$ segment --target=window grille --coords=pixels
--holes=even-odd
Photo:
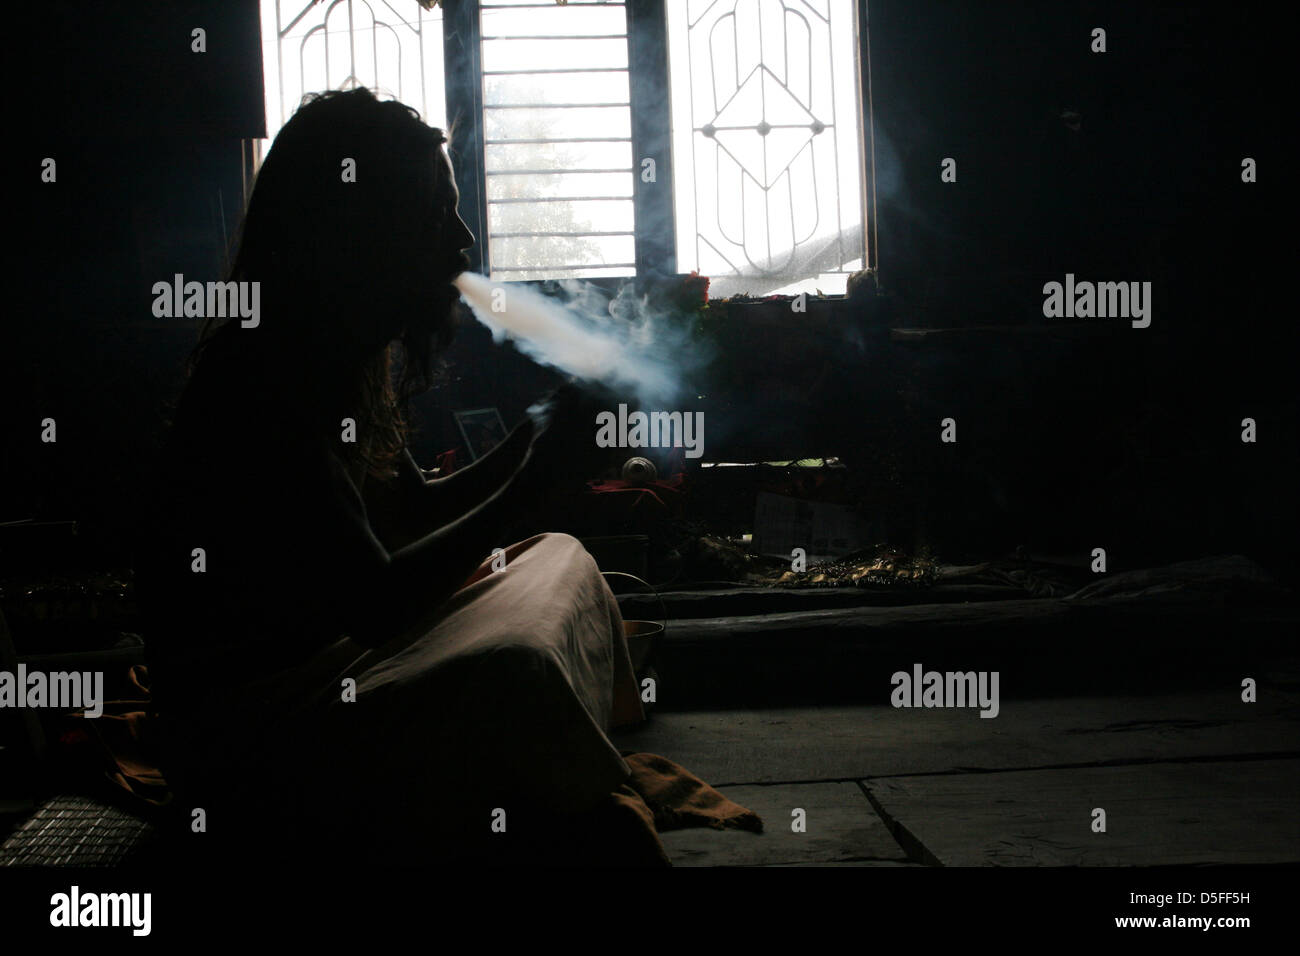
[[[815,291],[843,294],[848,275],[864,266],[865,244],[861,179],[863,168],[857,20],[855,0],[684,0],[666,3],[673,108],[678,266],[683,271],[695,269],[711,277],[711,294]]]

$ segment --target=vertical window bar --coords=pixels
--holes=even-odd
[[[666,25],[664,0],[644,0],[627,4],[634,179],[635,255],[637,276],[672,275],[677,272],[671,141],[671,116]],[[647,158],[654,159],[656,182],[643,182],[642,161]]]
[[[452,132],[449,146],[460,195],[458,211],[475,236],[475,244],[468,252],[472,270],[484,275],[490,274],[488,223],[485,180],[486,157],[483,139],[483,90],[481,68],[480,3],[476,0],[461,0],[444,8],[444,59],[446,75],[446,112]]]
[[[857,65],[858,89],[865,90],[865,103],[861,103],[858,115],[860,154],[864,159],[862,163],[861,192],[865,212],[863,230],[865,251],[864,268],[879,269],[878,221],[877,216],[874,126],[874,110],[872,92],[869,0],[860,0],[857,5],[859,50]]]

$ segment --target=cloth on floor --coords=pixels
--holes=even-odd
[[[746,830],[755,833],[762,832],[762,822],[756,813],[735,803],[682,767],[665,757],[648,753],[626,752],[622,753],[631,771],[631,778],[595,810],[581,818],[571,818],[555,825],[555,831],[563,836],[564,845],[543,854],[542,861],[548,865],[563,864],[589,866],[654,867],[672,866],[658,833],[691,827]]]
[[[623,753],[632,773],[631,780],[615,793],[615,798],[643,816],[652,828],[659,832],[692,827],[705,826],[715,829],[740,829],[755,832],[762,832],[762,820],[756,813],[732,801],[681,766],[664,757],[648,753]]]

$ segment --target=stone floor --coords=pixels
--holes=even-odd
[[[1152,697],[1071,698],[1007,701],[995,719],[981,719],[976,711],[858,706],[656,713],[642,729],[615,738],[621,749],[655,752],[673,759],[763,817],[766,832],[683,830],[662,835],[674,864],[692,866],[782,865],[907,866],[929,865],[1094,866],[1300,862],[1300,824],[1295,813],[1300,786],[1300,689],[1264,689],[1258,703],[1244,704],[1230,680],[1220,692]],[[1094,810],[1105,810],[1105,832],[1094,832]],[[794,832],[798,809],[806,823],[803,832]]]

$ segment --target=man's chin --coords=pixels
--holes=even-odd
[[[418,316],[411,327],[411,331],[421,334],[437,335],[461,322],[464,313],[459,291],[449,284],[436,286],[426,294],[428,298],[423,306],[414,309]]]
[[[459,290],[449,281],[437,287],[435,294],[435,300],[437,305],[444,312],[449,311],[453,306],[459,302],[461,294]]]

